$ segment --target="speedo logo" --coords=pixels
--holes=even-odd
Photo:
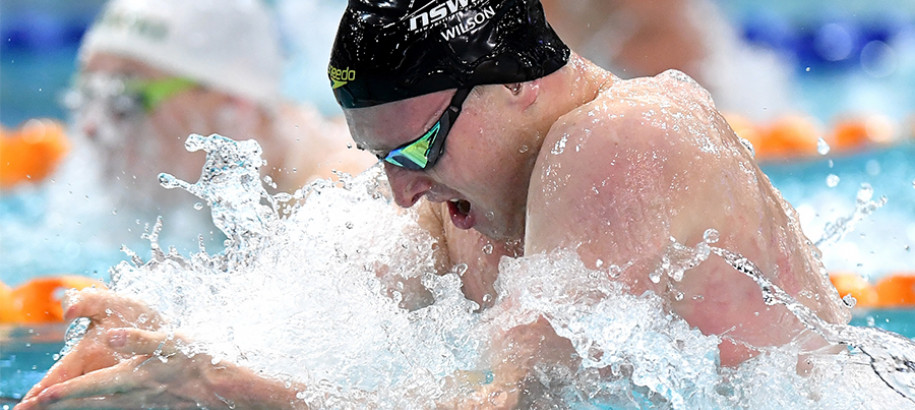
[[[443,3],[435,6],[427,10],[417,10],[413,15],[409,16],[410,31],[424,30],[430,26],[472,5],[482,2],[486,0],[447,0]],[[435,2],[430,2],[427,6],[432,4]]]
[[[339,69],[329,65],[328,71],[328,75],[332,82],[332,88],[334,90],[347,84],[347,83],[356,79],[356,71],[348,68],[344,69]]]

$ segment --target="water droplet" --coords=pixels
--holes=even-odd
[[[862,203],[871,200],[873,193],[873,189],[871,185],[867,183],[862,183],[860,188],[857,194],[857,201]]]
[[[354,226],[353,222],[349,221],[348,220],[345,224],[346,228],[349,229],[353,229],[354,227]]]
[[[595,266],[598,268],[600,268],[604,265],[604,261],[601,259],[597,259],[595,262]]]
[[[457,275],[461,277],[465,274],[468,269],[468,265],[463,263],[462,263],[455,265],[453,270]]]
[[[822,137],[818,139],[817,146],[817,150],[820,155],[825,155],[829,153],[831,147],[828,144]]]
[[[493,299],[493,295],[488,293],[486,294],[484,294],[482,300],[484,303],[488,303],[492,301]]]
[[[488,243],[482,248],[483,252],[488,255],[492,254],[493,250],[493,245],[490,243]]]
[[[622,272],[622,268],[616,265],[611,265],[608,270],[608,275],[609,273],[610,278],[618,278]]]
[[[204,206],[203,207],[203,203],[199,202],[196,202],[193,206],[194,209],[200,211],[198,210],[202,210]]]
[[[833,188],[837,186],[840,181],[840,177],[837,175],[833,174],[829,174],[826,179],[826,184],[828,187]]]
[[[842,299],[846,306],[850,308],[854,307],[856,304],[856,299],[850,294],[846,294]]]
[[[113,215],[117,215],[118,213],[117,209],[113,209],[112,212]]]
[[[720,235],[718,231],[714,229],[709,229],[704,232],[703,237],[703,241],[708,244],[712,244],[718,242],[720,238]]]
[[[807,66],[805,69],[806,72],[810,72],[811,71],[811,67]]]
[[[523,154],[524,153],[528,152],[530,148],[528,145],[524,144],[522,144],[519,150],[519,152]]]
[[[739,142],[750,152],[751,156],[755,157],[755,149],[751,142],[745,138],[739,137]]]

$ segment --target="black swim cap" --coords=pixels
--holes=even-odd
[[[571,52],[547,23],[539,0],[350,0],[339,27],[332,52],[328,72],[336,99],[343,108],[367,107],[405,99],[441,90],[487,84],[503,84],[529,81],[550,74],[565,65]]]

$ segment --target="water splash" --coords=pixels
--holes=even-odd
[[[185,189],[206,201],[229,240],[221,252],[209,255],[201,244],[199,252],[186,257],[158,246],[161,220],[145,234],[155,252],[147,262],[134,255],[113,269],[115,292],[147,302],[169,320],[168,330],[195,340],[186,353],[203,353],[247,367],[263,375],[310,386],[297,397],[315,408],[433,408],[497,378],[489,359],[495,337],[513,327],[545,318],[555,332],[572,343],[574,364],[539,360],[522,388],[529,394],[525,407],[694,408],[827,408],[839,406],[907,405],[912,373],[895,369],[911,364],[910,342],[874,331],[827,324],[763,279],[751,262],[715,245],[719,233],[708,230],[700,244],[692,248],[672,241],[659,274],[679,278],[711,257],[722,257],[758,282],[769,303],[782,303],[831,341],[854,347],[851,354],[822,356],[813,376],[800,377],[795,370],[799,346],[767,350],[734,370],[718,366],[718,337],[704,335],[681,319],[666,312],[662,299],[652,294],[632,295],[616,278],[627,265],[602,261],[598,270],[587,269],[573,251],[503,259],[491,308],[479,314],[477,305],[463,297],[460,276],[467,267],[459,265],[444,275],[437,275],[433,239],[415,223],[414,211],[395,208],[380,166],[358,176],[318,181],[292,194],[267,194],[256,175],[261,153],[256,144],[240,143],[218,136],[196,137],[187,145],[208,151],[207,167],[197,183],[191,184],[164,176],[165,184]]]
[[[822,237],[815,242],[815,246],[819,247],[837,242],[854,229],[854,228],[861,220],[886,204],[888,198],[882,197],[876,201],[872,201],[873,193],[873,189],[868,183],[863,183],[857,194],[856,201],[856,207],[854,211],[851,215],[837,219],[835,222],[826,223]]]
[[[190,184],[166,173],[159,175],[160,184],[167,189],[182,188],[210,204],[214,222],[218,228],[230,238],[237,240],[254,235],[263,235],[267,230],[267,224],[275,220],[276,204],[272,196],[268,195],[260,181],[259,168],[265,164],[260,156],[262,148],[253,140],[238,142],[216,134],[206,137],[193,133],[187,139],[185,145],[188,152],[207,151],[207,157],[204,167],[204,172],[196,183]]]
[[[762,292],[764,302],[769,305],[780,304],[786,307],[810,329],[821,335],[829,342],[838,345],[843,345],[866,355],[875,373],[890,388],[908,401],[910,405],[915,405],[915,342],[893,333],[875,328],[863,328],[834,324],[824,321],[811,310],[794,299],[786,292],[766,278],[757,266],[740,254],[712,246],[712,252],[723,258],[738,271],[745,274],[758,284]]]

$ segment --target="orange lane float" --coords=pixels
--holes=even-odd
[[[90,287],[107,288],[102,282],[90,278],[73,275],[63,275],[65,276],[47,277],[33,279],[15,288],[0,282],[0,323],[34,324],[39,323],[58,322],[63,320],[62,297],[67,289],[82,289]]]
[[[840,152],[851,152],[875,145],[885,145],[893,142],[895,131],[892,122],[884,116],[873,115],[864,117],[847,117],[840,120],[836,123],[828,140],[832,148]]]
[[[0,127],[0,188],[6,189],[22,183],[40,181],[50,175],[69,150],[69,142],[65,134],[63,125],[56,121],[48,119],[33,119],[25,122],[19,129],[11,130]]]
[[[739,114],[725,113],[725,117],[736,134],[750,142],[753,146],[757,159],[761,161],[772,161],[802,159],[821,155],[821,140],[829,146],[828,154],[839,154],[853,152],[870,147],[889,145],[897,140],[897,128],[888,117],[880,115],[847,115],[837,119],[831,127],[825,127],[811,116],[799,114],[790,114],[779,117],[769,123],[757,123]]]
[[[887,276],[872,284],[856,274],[843,272],[829,274],[833,284],[839,292],[841,297],[850,294],[857,300],[856,307],[865,308],[905,308],[915,307],[915,272],[895,274]]]
[[[817,155],[818,140],[822,134],[820,125],[812,117],[795,114],[780,117],[768,124],[758,124],[742,116],[734,114],[725,114],[727,121],[738,136],[750,142],[753,146],[757,159],[761,160],[802,158]]]
[[[830,273],[831,282],[838,291],[841,297],[851,294],[856,300],[856,307],[873,307],[879,305],[879,296],[876,290],[872,284],[857,274],[845,272]]]
[[[876,283],[875,288],[880,298],[879,302],[881,307],[910,307],[915,306],[915,272],[889,276],[880,280]]]

